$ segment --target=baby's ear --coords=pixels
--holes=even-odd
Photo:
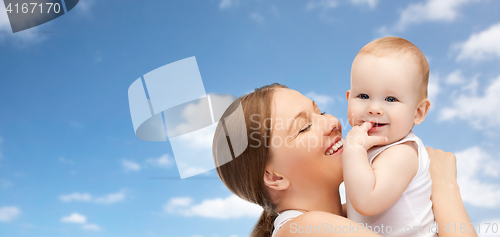
[[[347,90],[346,95],[347,102],[349,100],[350,90]]]
[[[419,124],[424,121],[425,117],[429,110],[431,105],[430,101],[426,98],[425,98],[421,100],[417,106],[414,121],[415,124]]]

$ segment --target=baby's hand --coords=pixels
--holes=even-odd
[[[365,122],[359,126],[355,126],[347,133],[344,143],[344,148],[352,148],[361,147],[367,150],[376,145],[380,145],[386,143],[388,138],[383,136],[369,136],[368,131],[372,128],[373,124],[369,122]]]

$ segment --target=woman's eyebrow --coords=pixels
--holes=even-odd
[[[295,124],[297,118],[302,117],[304,117],[306,113],[305,111],[303,111],[299,112],[294,118],[293,121],[290,125],[288,129],[288,131],[291,131],[291,129],[293,125],[294,124]],[[316,104],[313,100],[312,102],[313,108],[316,108],[317,105]]]

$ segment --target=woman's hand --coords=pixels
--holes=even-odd
[[[433,184],[433,194],[435,188],[439,188],[443,185],[457,185],[457,177],[456,158],[454,154],[450,152],[445,152],[439,149],[434,149],[427,147],[426,149],[429,155],[430,161],[430,166],[429,170]]]
[[[438,149],[434,149],[426,147],[430,160],[430,167],[429,169],[432,181],[432,192],[431,199],[433,203],[433,210],[435,219],[438,225],[439,237],[477,237],[476,231],[470,223],[472,223],[466,211],[462,201],[457,181],[456,156],[452,153],[443,151]],[[453,229],[454,224],[456,226],[464,226],[466,230],[460,229]]]

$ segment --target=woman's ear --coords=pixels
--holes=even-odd
[[[271,165],[267,165],[265,173],[263,178],[266,186],[274,190],[285,190],[289,187],[290,183],[290,182],[287,178],[280,174],[274,171]]]
[[[347,90],[346,95],[347,102],[349,100],[350,90]]]
[[[430,101],[426,98],[424,99],[422,99],[418,105],[416,110],[414,122],[415,124],[419,124],[424,121],[425,117],[429,110],[431,105]]]

